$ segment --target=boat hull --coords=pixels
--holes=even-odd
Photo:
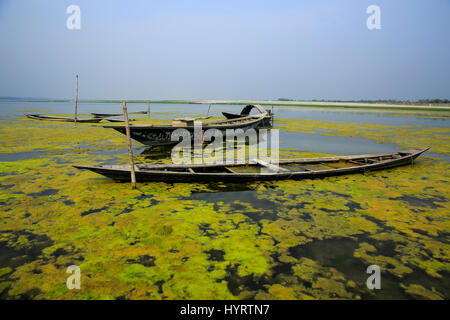
[[[26,117],[36,120],[54,121],[67,122],[90,123],[97,123],[101,121],[103,119],[99,118],[90,118],[86,119],[82,118],[78,118],[75,122],[75,118],[61,117],[48,116],[36,114],[27,114]]]
[[[272,127],[273,119],[273,115],[267,115],[259,125],[258,127],[263,128],[267,128]],[[224,112],[222,112],[223,116],[227,119],[236,119],[244,117],[246,115],[235,114]]]
[[[351,167],[341,168],[329,170],[277,172],[273,173],[222,173],[212,172],[208,173],[194,172],[181,172],[169,171],[182,166],[169,165],[136,166],[135,173],[137,181],[189,182],[240,182],[263,181],[294,179],[295,180],[321,178],[341,175],[362,173],[379,170],[392,168],[405,165],[412,164],[415,159],[429,148],[410,151],[399,151],[405,155],[395,159]],[[130,181],[130,166],[75,166],[76,168],[89,170],[118,181]],[[330,159],[350,160],[357,159],[361,156],[348,156],[346,157],[322,158],[311,161],[311,159],[284,160],[280,160],[280,164],[286,163],[305,164],[323,161],[331,163]],[[232,168],[240,164],[231,164],[227,165],[194,165],[188,166],[196,171],[197,168],[226,167]],[[381,155],[370,155],[374,158],[377,157],[386,156],[386,154]],[[160,170],[166,166],[168,171]]]
[[[120,113],[114,114],[110,114],[96,113],[92,113],[90,114],[96,118],[101,118],[112,117],[121,116],[124,115]],[[140,111],[136,112],[132,112],[128,113],[129,115],[132,114],[148,114],[148,112],[146,111]]]
[[[178,143],[178,141],[172,141],[172,133],[178,129],[184,129],[189,131],[192,140],[193,140],[195,127],[191,126],[130,126],[130,137],[135,140],[148,146],[169,145],[174,145]],[[216,125],[207,123],[202,127],[202,131],[210,129],[216,129],[221,131],[224,136],[227,129],[241,129],[245,131],[250,129],[254,129],[260,126],[260,124],[264,121],[264,117],[262,115],[257,117],[246,117],[242,123],[236,122],[227,124],[227,122],[221,123]],[[126,130],[125,126],[103,126],[106,128],[111,128],[125,135],[126,135]]]
[[[264,120],[260,123],[259,127],[265,127],[263,128],[271,127],[273,124],[273,113],[270,111],[263,108],[262,106],[258,105],[246,105],[242,110],[240,114],[235,114],[226,112],[222,112],[222,113],[226,119],[236,119],[249,116],[251,111],[255,109],[261,113],[259,114],[265,115]]]

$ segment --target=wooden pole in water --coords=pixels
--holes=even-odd
[[[150,102],[148,102],[148,111],[147,112],[149,116],[150,114]]]
[[[74,121],[77,122],[77,111],[78,95],[78,75],[76,75],[76,88],[75,105],[75,114]]]
[[[128,148],[129,161],[130,165],[131,179],[131,184],[133,189],[137,188],[136,187],[136,183],[135,172],[133,156],[132,150],[132,146],[131,142],[129,125],[127,109],[126,103],[124,100],[122,103],[124,117],[126,132]]]
[[[209,104],[208,111],[206,116],[208,117],[209,116],[209,112],[211,107],[211,104]]]
[[[271,119],[270,121],[272,126],[274,125],[274,107],[272,104]]]

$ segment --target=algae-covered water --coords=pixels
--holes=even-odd
[[[450,114],[427,112],[381,112],[275,107],[276,128],[280,130],[280,157],[302,157],[383,152],[430,146],[431,150],[410,166],[370,173],[311,180],[240,184],[193,184],[139,183],[136,191],[126,183],[116,183],[94,173],[73,169],[72,164],[124,164],[127,160],[125,136],[98,125],[49,122],[26,119],[24,113],[70,114],[74,106],[69,103],[18,102],[0,104],[0,299],[352,299],[449,299],[450,293],[449,198]],[[139,122],[163,123],[174,117],[207,115],[208,105],[151,104],[151,118],[140,116]],[[135,141],[133,148],[138,162],[170,162],[170,150],[162,149],[150,150]],[[83,103],[78,107],[81,113],[97,112],[120,113],[120,104]],[[381,271],[381,290],[368,290],[366,268],[377,264]],[[81,289],[68,290],[66,268],[75,264],[81,269]],[[220,111],[239,112],[240,106],[211,106],[210,114],[218,119]],[[146,110],[145,104],[128,104],[129,112]]]

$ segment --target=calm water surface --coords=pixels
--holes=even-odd
[[[364,123],[388,125],[413,125],[422,128],[435,128],[450,127],[450,117],[445,119],[422,116],[415,116],[411,113],[375,112],[367,111],[334,109],[332,110],[277,106],[274,109],[275,115],[275,128],[278,128],[276,118],[317,120],[326,121],[340,121],[356,123]],[[317,133],[288,132],[281,129],[280,136],[280,148],[303,150],[343,155],[392,152],[400,149],[397,145],[390,143],[380,143],[376,141],[362,138],[324,135]],[[70,115],[74,108],[74,103],[44,102],[0,102],[0,119],[14,119],[28,113],[57,114],[63,114]],[[208,114],[208,104],[161,104],[151,103],[151,117],[157,119],[172,119],[176,117],[194,117]],[[117,103],[80,103],[78,107],[79,114],[100,113],[122,113],[122,105]],[[211,105],[209,115],[215,117],[222,117],[222,111],[234,113],[239,113],[243,106],[236,105]],[[146,111],[148,105],[137,103],[128,103],[128,112]],[[429,154],[446,160],[450,160],[448,156],[431,152]],[[0,160],[16,159],[13,155],[0,156]],[[132,115],[139,117],[146,117],[142,115]],[[270,105],[265,107],[271,109]]]

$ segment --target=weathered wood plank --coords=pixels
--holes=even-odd
[[[224,167],[224,169],[230,173],[235,174],[237,173],[231,169],[227,167]]]
[[[75,110],[74,121],[77,122],[77,118],[78,116],[77,112],[78,98],[78,75],[76,75],[76,89],[75,106]]]
[[[283,168],[280,167],[273,164],[272,164],[260,159],[254,159],[253,161],[262,166],[272,171],[277,172],[290,172],[290,170]]]

